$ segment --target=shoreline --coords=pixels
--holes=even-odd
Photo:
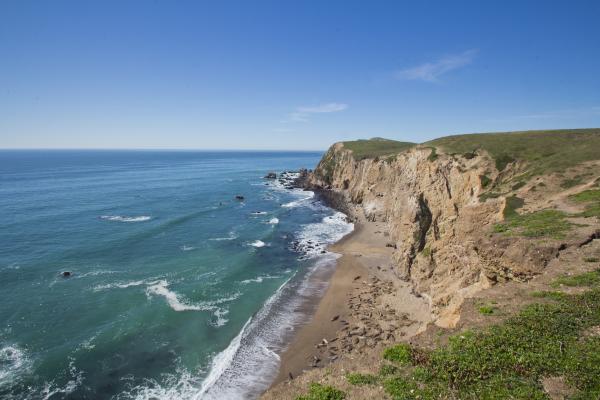
[[[410,284],[399,280],[394,274],[392,259],[393,248],[386,246],[388,235],[385,222],[354,221],[355,229],[337,242],[329,246],[328,250],[340,255],[329,279],[328,286],[321,298],[316,300],[316,307],[309,318],[296,332],[292,340],[280,356],[279,372],[269,388],[261,396],[265,399],[280,399],[289,398],[288,387],[304,380],[314,371],[328,366],[343,365],[379,352],[385,347],[409,338],[424,330],[431,319],[428,301],[414,293]],[[328,206],[337,209],[336,205],[329,202]],[[346,214],[353,215],[357,214],[347,210]]]

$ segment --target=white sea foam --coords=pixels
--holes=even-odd
[[[310,257],[318,256],[326,250],[327,245],[334,243],[353,231],[355,225],[347,222],[346,215],[340,212],[335,212],[334,214],[323,218],[321,222],[304,225],[297,235],[298,242],[296,248]]]
[[[314,192],[310,191],[301,191],[304,195],[304,197],[300,198],[300,199],[283,204],[282,207],[288,208],[292,208],[297,207],[301,205],[315,196]]]
[[[179,248],[183,251],[190,251],[195,249],[195,247],[184,245]]]
[[[216,307],[209,305],[198,305],[190,304],[185,301],[180,300],[179,296],[174,292],[168,289],[168,282],[165,280],[161,280],[151,284],[146,288],[146,292],[148,296],[154,295],[164,297],[171,308],[176,311],[203,311],[212,310]]]
[[[279,223],[279,219],[277,218],[273,218],[271,219],[270,219],[268,223],[274,225]]]
[[[181,299],[180,295],[168,289],[169,283],[165,280],[161,280],[148,283],[146,290],[146,294],[149,296],[159,296],[164,297],[171,308],[176,311],[218,311],[224,316],[224,310],[217,305],[236,300],[242,294],[238,293],[234,293],[233,295],[215,300],[193,304]]]
[[[229,313],[229,309],[220,308],[216,310],[215,310],[213,314],[216,318],[216,321],[214,322],[214,326],[219,327],[224,326],[229,320],[223,317]]]
[[[254,247],[259,248],[264,247],[266,245],[265,242],[264,242],[260,240],[256,240],[255,242],[249,243],[249,245]]]
[[[226,237],[220,237],[208,239],[211,241],[227,241],[234,240],[238,238],[238,236],[235,231],[230,231],[228,236]]]
[[[6,384],[14,383],[19,377],[23,373],[29,369],[31,365],[30,361],[24,350],[15,345],[6,345],[0,348],[0,389]]]
[[[260,283],[261,283],[266,279],[274,279],[281,278],[278,276],[268,275],[265,275],[261,276],[256,277],[258,278],[248,279],[240,281],[241,284]]]
[[[141,216],[130,216],[110,215],[102,215],[104,216],[100,216],[100,219],[111,221],[122,222],[143,222],[152,219],[152,217],[143,215]]]
[[[251,317],[245,324],[238,335],[234,338],[227,348],[215,356],[212,362],[212,366],[208,375],[204,380],[198,393],[194,397],[194,399],[202,399],[205,394],[213,387],[222,376],[231,364],[235,355],[240,347],[242,338],[248,326],[252,320]]]
[[[80,371],[75,367],[73,358],[69,361],[68,374],[70,377],[69,381],[63,386],[55,386],[54,381],[46,382],[40,396],[44,400],[48,400],[55,397],[55,395],[62,394],[61,398],[70,395],[78,387],[83,383],[84,377],[83,371]]]
[[[98,291],[117,288],[121,289],[148,284],[156,283],[158,281],[153,281],[149,282],[146,280],[139,280],[137,281],[124,282],[118,283],[114,283],[94,286],[93,290]]]
[[[265,211],[255,211],[250,214],[254,215],[265,215],[268,213]]]

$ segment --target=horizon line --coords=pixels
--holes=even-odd
[[[214,152],[218,151],[223,152],[319,152],[326,151],[326,149],[257,149],[235,149],[213,148],[157,148],[137,148],[133,147],[129,148],[89,148],[51,147],[46,148],[42,147],[0,147],[0,151],[183,151],[181,152],[189,151]]]

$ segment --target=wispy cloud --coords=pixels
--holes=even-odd
[[[431,62],[427,62],[423,64],[413,67],[396,71],[393,76],[397,79],[406,80],[420,80],[428,82],[437,82],[441,76],[451,71],[463,67],[472,63],[478,51],[477,49],[471,49],[459,54],[449,55],[443,57],[438,60]]]
[[[348,105],[343,103],[326,103],[315,106],[311,106],[299,107],[293,112],[289,114],[289,120],[296,122],[304,122],[308,121],[311,114],[340,112],[348,108]]]

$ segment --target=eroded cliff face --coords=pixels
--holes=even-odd
[[[492,234],[492,225],[501,220],[505,202],[503,197],[481,202],[478,197],[483,191],[481,176],[496,179],[499,174],[492,159],[484,152],[480,151],[468,158],[453,155],[437,154],[429,148],[417,147],[388,158],[356,160],[351,153],[339,143],[332,146],[308,179],[308,186],[319,189],[345,211],[358,220],[378,221],[387,223],[390,246],[396,246],[393,259],[396,275],[401,279],[412,282],[416,291],[428,298],[438,325],[448,327],[455,325],[459,317],[458,310],[464,298],[498,281],[510,279],[525,280],[542,270],[549,260],[556,256],[558,250],[554,244],[537,243]],[[507,168],[502,175],[511,174],[511,168]]]

